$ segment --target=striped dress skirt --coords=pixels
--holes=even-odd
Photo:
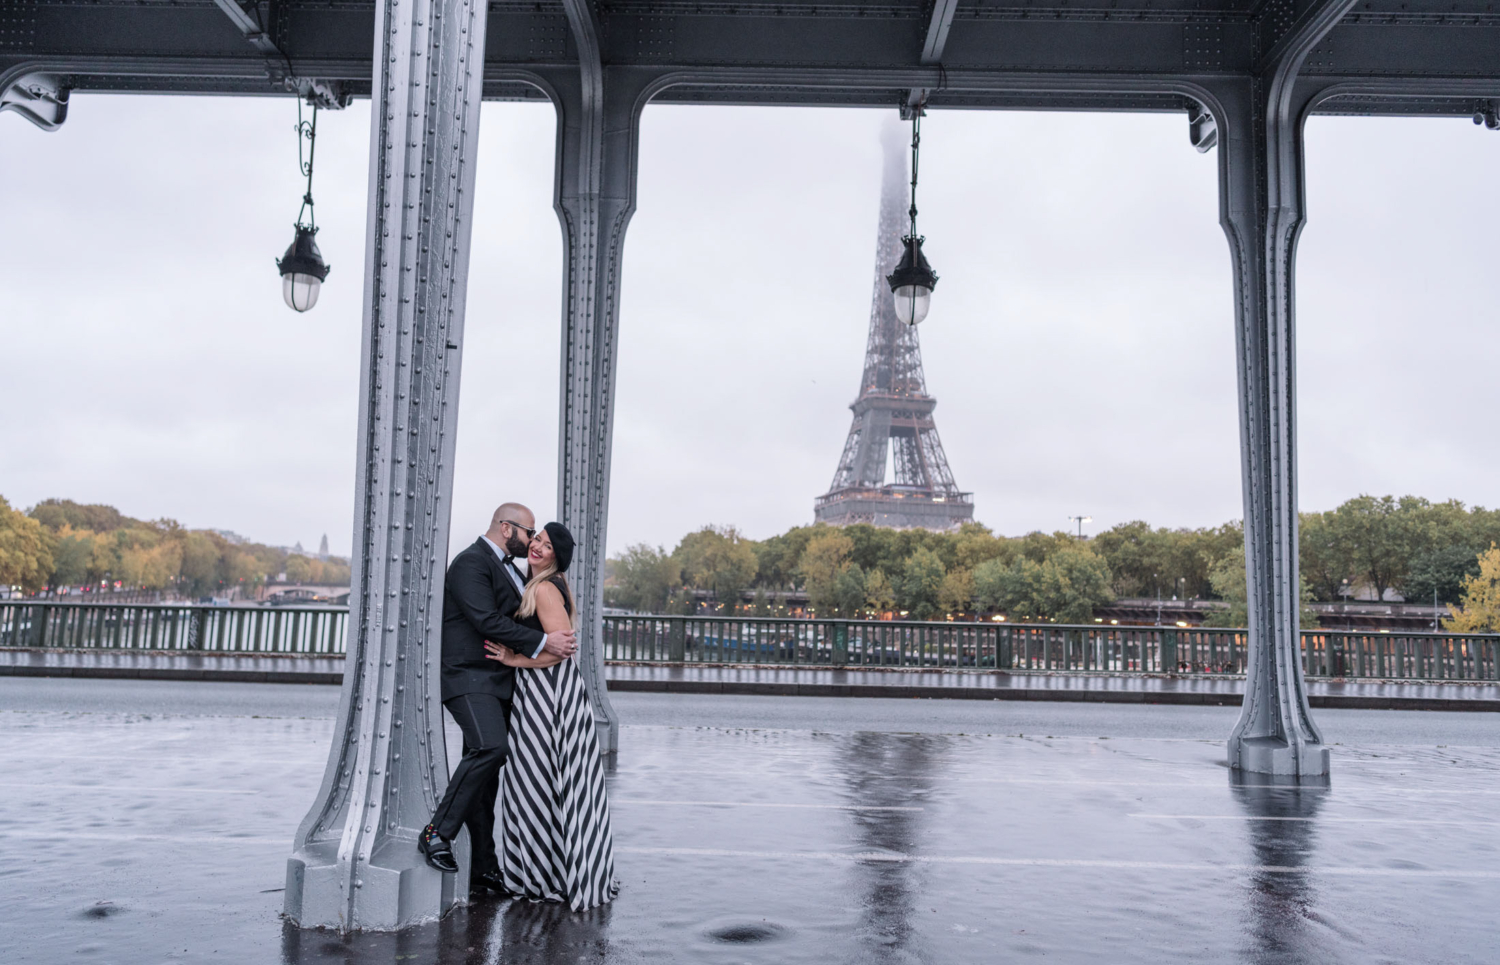
[[[536,901],[566,902],[577,912],[612,901],[619,889],[614,877],[611,822],[603,768],[593,714],[582,676],[571,659],[545,669],[518,668],[510,721],[509,755],[503,774],[499,811],[503,822],[503,842],[499,855],[503,885],[511,894]]]

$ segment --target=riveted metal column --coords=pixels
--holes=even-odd
[[[555,202],[564,237],[564,310],[561,359],[558,516],[574,535],[578,546],[571,572],[579,609],[580,662],[592,703],[602,751],[609,754],[618,748],[618,718],[609,701],[605,680],[602,617],[622,249],[625,231],[635,206],[636,149],[643,84],[640,75],[601,68],[596,27],[587,3],[567,3],[580,56],[580,74],[558,85],[558,161]]]
[[[1223,87],[1218,107],[1221,186],[1221,220],[1230,243],[1235,283],[1237,364],[1250,642],[1242,714],[1228,742],[1228,764],[1251,772],[1305,776],[1328,774],[1330,755],[1312,718],[1306,693],[1300,642],[1300,591],[1298,525],[1293,272],[1296,243],[1304,219],[1302,125],[1310,94],[1296,86],[1296,71],[1307,52],[1342,13],[1330,5],[1323,25],[1310,24],[1293,40],[1277,45],[1281,52],[1259,77]]]
[[[297,832],[287,872],[286,914],[303,927],[388,930],[435,918],[467,895],[466,847],[458,875],[444,875],[427,866],[416,849],[416,836],[429,820],[448,778],[438,680],[443,576],[446,562],[461,345],[487,9],[483,0],[381,0],[377,3],[356,504],[351,610],[343,694],[324,780],[316,801]]]

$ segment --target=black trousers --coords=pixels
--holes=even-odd
[[[432,820],[435,831],[446,840],[453,840],[461,827],[467,827],[470,834],[473,873],[498,873],[499,868],[494,839],[494,817],[499,787],[500,769],[506,761],[510,702],[488,694],[467,694],[453,698],[444,704],[463,732],[463,753]]]

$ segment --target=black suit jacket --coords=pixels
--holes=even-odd
[[[465,694],[489,694],[507,701],[513,696],[514,670],[486,657],[485,640],[505,644],[530,657],[546,637],[543,632],[518,624],[513,618],[521,596],[490,545],[482,537],[452,560],[446,574],[441,649],[441,700],[446,701]]]

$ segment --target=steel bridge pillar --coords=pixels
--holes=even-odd
[[[297,832],[287,870],[285,914],[300,926],[385,931],[436,918],[468,895],[467,846],[459,846],[460,872],[447,876],[427,866],[415,844],[448,780],[439,685],[440,635],[477,135],[482,89],[486,7],[484,0],[379,0],[376,17],[357,475],[351,606],[345,675],[336,728],[321,789]]]
[[[1329,752],[1311,715],[1305,687],[1300,638],[1300,592],[1296,447],[1294,303],[1293,272],[1297,237],[1303,224],[1303,122],[1316,91],[1297,81],[1297,72],[1307,53],[1341,15],[1348,2],[1327,10],[1327,25],[1307,24],[1254,79],[1219,88],[1219,135],[1222,222],[1233,259],[1236,311],[1236,342],[1249,621],[1248,663],[1243,710],[1228,742],[1229,766],[1256,773],[1314,777],[1329,773]]]
[[[558,115],[557,166],[554,201],[563,233],[564,279],[560,391],[558,513],[577,541],[572,577],[579,610],[579,659],[593,707],[602,753],[618,750],[618,717],[609,700],[604,673],[603,590],[613,425],[622,249],[627,225],[634,212],[639,118],[651,77],[639,72],[601,67],[597,26],[589,3],[565,2],[580,57],[580,71],[554,85]]]

